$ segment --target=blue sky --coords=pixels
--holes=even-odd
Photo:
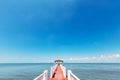
[[[23,0],[25,1],[17,0],[2,0],[4,1],[0,1],[0,62],[50,62],[54,60],[54,59],[61,58],[69,62],[69,60],[73,60],[73,58],[77,58],[93,57],[93,56],[97,57],[103,55],[111,55],[115,56],[116,53],[117,58],[120,58],[120,4],[119,6],[120,2],[119,0],[66,0],[33,0]]]

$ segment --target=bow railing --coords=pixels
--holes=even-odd
[[[35,78],[34,80],[48,80],[48,70],[45,70],[42,74]]]
[[[71,70],[68,70],[68,80],[80,80],[78,77],[73,74]]]

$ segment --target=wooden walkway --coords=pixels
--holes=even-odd
[[[65,76],[64,78],[63,72],[60,66],[61,65],[58,65],[52,77],[53,78],[48,79],[51,80],[68,80]]]

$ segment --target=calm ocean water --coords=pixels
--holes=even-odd
[[[104,63],[103,64],[97,63],[68,63],[64,64],[67,69],[71,69],[73,73],[77,76],[82,80],[120,80],[120,64]],[[55,64],[49,63],[35,63],[37,64],[33,63],[22,63],[6,64],[8,63],[4,64],[3,63],[1,64],[0,65],[0,80],[32,80],[37,76],[40,74],[46,69],[50,70],[50,67],[54,65]]]

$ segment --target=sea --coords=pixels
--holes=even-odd
[[[69,71],[69,69],[72,70],[73,73],[79,78],[81,79],[79,80],[120,80],[120,63],[64,63],[64,65]],[[54,63],[0,63],[0,80],[32,80],[39,75],[45,70],[50,70],[50,67],[54,65]]]

